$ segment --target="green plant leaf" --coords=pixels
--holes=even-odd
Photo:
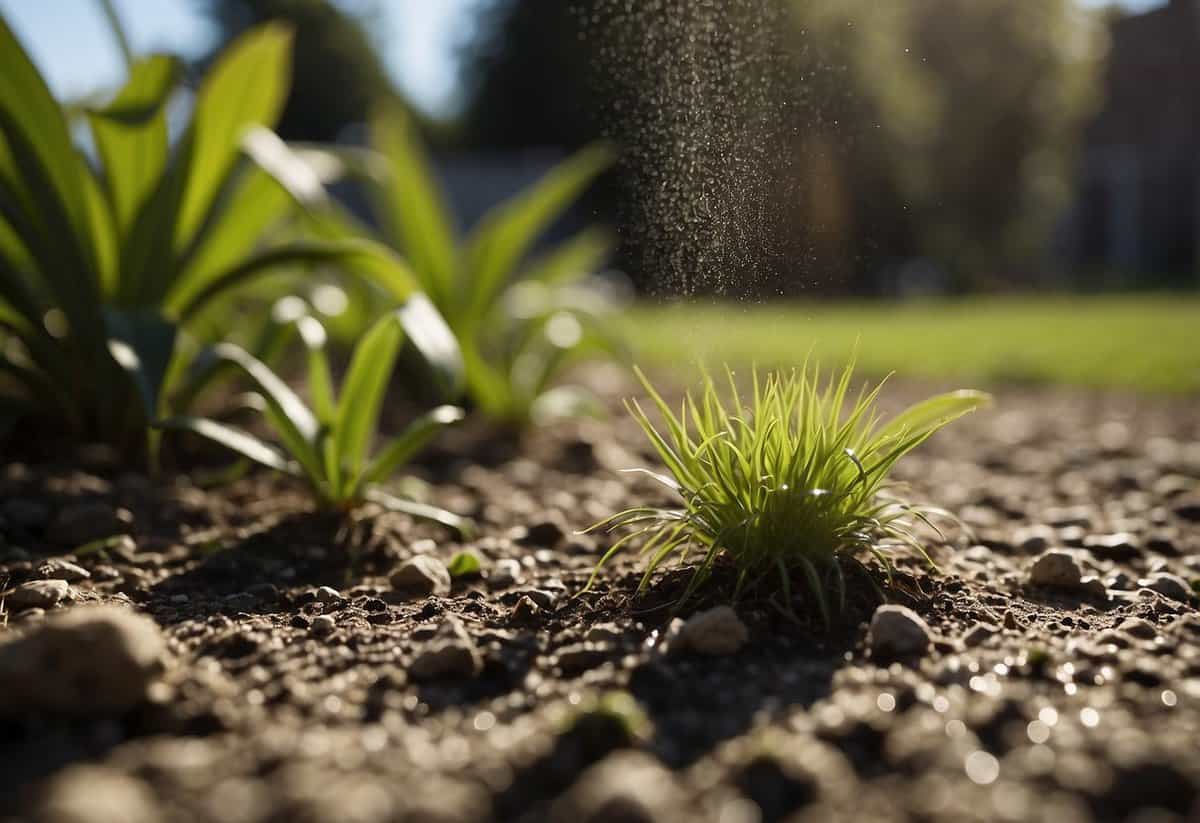
[[[468,242],[466,269],[472,277],[467,315],[468,325],[478,323],[539,235],[551,226],[613,160],[610,150],[602,146],[594,146],[583,150],[550,172],[533,188],[520,194],[488,215],[475,230]]]
[[[242,136],[241,145],[246,155],[281,186],[297,204],[310,209],[324,207],[329,204],[329,197],[322,181],[312,165],[305,162],[294,152],[270,129],[263,127],[252,127]]]
[[[288,94],[292,34],[289,27],[276,23],[268,23],[252,30],[238,38],[221,56],[207,75],[198,93],[192,125],[185,142],[187,167],[186,184],[174,232],[174,247],[178,253],[186,248],[209,213],[214,201],[238,154],[243,136],[251,126],[274,127]]]
[[[361,473],[370,441],[376,430],[379,414],[400,345],[404,337],[404,329],[397,310],[388,313],[369,329],[355,348],[339,400],[335,435],[337,451],[351,477],[358,477]]]
[[[452,222],[443,200],[443,196],[411,123],[405,114],[394,106],[378,109],[371,120],[371,143],[386,159],[388,173],[383,185],[372,187],[387,235],[411,264],[424,288],[440,306],[448,306],[454,300],[456,253]]]
[[[482,565],[479,555],[472,551],[463,551],[456,554],[446,566],[452,578],[457,579],[477,576],[481,573]]]
[[[248,167],[231,184],[227,201],[211,221],[204,226],[191,254],[184,260],[170,290],[171,296],[195,293],[206,284],[219,279],[222,272],[233,268],[256,250],[265,234],[282,223],[294,208],[294,202],[278,182],[259,168]]]
[[[402,433],[386,445],[370,464],[363,476],[363,484],[383,483],[401,466],[406,464],[418,453],[445,427],[461,421],[465,416],[465,412],[460,408],[452,406],[441,406],[422,416],[408,425]]]
[[[191,417],[176,417],[154,422],[154,427],[158,429],[186,431],[202,436],[256,463],[283,473],[299,476],[297,466],[289,461],[275,449],[252,435],[227,425],[206,419]]]
[[[75,238],[87,237],[85,207],[79,183],[82,162],[71,139],[68,123],[47,85],[4,18],[0,15],[0,110],[4,115],[4,129],[11,141],[14,131],[25,136],[45,173],[54,196],[62,205]]]
[[[363,265],[363,260],[375,261],[375,247],[360,241],[338,242],[296,242],[283,244],[262,250],[241,259],[227,269],[209,274],[202,280],[199,276],[175,283],[166,300],[167,311],[183,320],[190,319],[206,307],[209,302],[246,281],[271,269],[288,266],[328,263],[345,263],[357,266]]]
[[[333,426],[336,416],[336,398],[328,360],[325,349],[328,335],[318,320],[311,316],[302,316],[296,322],[297,330],[306,350],[307,362],[308,389],[312,397],[318,421],[325,427]]]
[[[147,311],[124,311],[109,308],[104,314],[109,337],[109,351],[115,361],[131,378],[141,399],[147,421],[157,419],[165,381],[174,354],[178,331],[176,326],[155,313]]]
[[[168,162],[168,137],[165,104],[181,73],[181,63],[177,58],[161,55],[155,55],[139,61],[131,67],[129,81],[107,106],[89,113],[89,119],[98,152],[102,162],[105,185],[118,229],[123,237],[131,228],[139,209],[158,185]]]
[[[413,345],[433,371],[434,376],[444,397],[455,398],[462,392],[464,377],[464,366],[462,354],[455,336],[433,304],[424,294],[416,293],[410,297],[398,312],[400,322]]]
[[[913,405],[888,422],[876,435],[879,439],[891,439],[904,436],[917,436],[934,431],[966,414],[991,403],[991,396],[983,392],[971,390],[962,390],[936,396]]]

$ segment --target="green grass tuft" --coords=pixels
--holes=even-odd
[[[641,587],[666,560],[697,561],[694,574],[680,601],[686,601],[709,576],[719,558],[726,557],[738,571],[734,599],[768,579],[778,579],[790,611],[792,582],[798,572],[828,622],[830,612],[829,591],[843,605],[846,587],[841,561],[860,563],[863,556],[873,556],[891,573],[890,549],[907,545],[929,559],[914,532],[916,524],[947,512],[902,501],[889,486],[888,475],[897,462],[943,426],[991,401],[988,395],[971,390],[939,395],[912,406],[890,421],[881,421],[875,405],[883,384],[863,388],[851,399],[852,365],[822,387],[820,369],[807,363],[798,370],[761,376],[753,370],[751,394],[744,403],[732,372],[727,371],[728,398],[706,372],[697,398],[688,392],[676,414],[640,371],[637,375],[665,421],[657,427],[636,400],[627,404],[671,475],[640,469],[679,496],[678,508],[637,507],[616,514],[592,529],[633,528],[601,557],[595,573],[619,551],[637,541],[649,561]]]

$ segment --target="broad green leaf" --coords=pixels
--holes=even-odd
[[[90,171],[85,171],[82,176],[90,233],[96,268],[99,290],[106,299],[117,292],[120,239],[110,204],[101,190],[99,183]]]
[[[82,160],[72,142],[67,121],[45,82],[5,20],[0,15],[0,109],[4,114],[4,131],[14,130],[25,136],[46,174],[48,183],[55,197],[62,205],[75,238],[87,237],[85,205],[79,183]],[[11,142],[14,134],[7,133]]]
[[[73,194],[83,212],[80,223],[74,222],[68,206],[57,194],[49,171],[45,166],[35,146],[36,140],[21,130],[9,110],[0,104],[0,132],[5,138],[7,154],[19,179],[12,178],[21,188],[20,196],[25,203],[25,213],[10,213],[16,232],[24,241],[31,258],[37,261],[46,295],[59,305],[66,315],[73,333],[93,352],[104,352],[103,324],[97,308],[100,302],[95,270],[87,201],[79,184],[88,172],[82,169],[72,180]],[[0,88],[4,87],[5,80],[0,77]]]
[[[369,444],[376,430],[379,413],[390,379],[396,356],[404,337],[404,331],[398,312],[389,312],[369,329],[354,350],[339,402],[335,434],[337,450],[351,477],[358,476],[362,469]]]
[[[310,164],[305,162],[295,153],[271,130],[263,127],[251,127],[242,137],[241,146],[246,155],[280,185],[296,203],[307,208],[319,208],[328,205],[329,198],[321,178]]]
[[[174,247],[178,253],[186,248],[209,213],[214,201],[238,154],[242,138],[252,126],[273,127],[282,110],[289,87],[291,30],[282,24],[270,23],[254,29],[238,38],[222,55],[207,75],[198,93],[192,125],[185,143],[188,147],[186,184],[174,232]]]
[[[470,273],[468,321],[473,324],[479,322],[496,296],[505,286],[537,238],[554,223],[612,161],[611,151],[601,146],[594,146],[583,150],[550,172],[531,189],[520,194],[488,215],[471,235],[466,255],[466,271]]]
[[[172,288],[172,292],[187,294],[218,278],[221,272],[233,268],[253,252],[265,234],[283,221],[293,207],[291,199],[275,180],[260,169],[249,167],[234,182],[225,205],[203,229],[191,255],[185,260]]]
[[[880,441],[896,438],[917,436],[934,431],[962,416],[991,403],[991,396],[982,392],[970,390],[961,390],[936,396],[911,406],[887,423],[875,436]]]
[[[372,462],[363,476],[363,484],[383,483],[398,469],[410,461],[445,427],[464,419],[465,413],[461,408],[450,406],[441,406],[422,416],[407,426],[401,435],[391,441]]]
[[[211,420],[192,417],[175,417],[153,423],[156,429],[188,431],[206,438],[259,464],[281,472],[293,475],[298,475],[297,467],[272,447],[252,435],[232,427]]]
[[[131,228],[138,211],[158,184],[166,168],[168,157],[168,138],[165,103],[176,85],[182,67],[177,58],[161,55],[155,55],[139,61],[131,67],[129,80],[114,100],[102,109],[90,113],[89,118],[97,149],[103,166],[105,183],[118,228],[123,238]]]
[[[412,124],[397,107],[385,107],[377,111],[371,121],[371,144],[386,158],[388,173],[382,185],[372,187],[386,233],[413,267],[422,285],[439,305],[446,306],[456,299],[455,288],[456,243],[451,220],[439,188]]]
[[[165,381],[173,359],[178,331],[176,326],[155,313],[148,311],[125,311],[110,309],[105,312],[109,351],[115,361],[130,377],[138,391],[148,421],[158,417]]]
[[[362,241],[347,241],[338,243],[312,242],[288,243],[263,250],[243,258],[227,269],[209,274],[203,279],[198,276],[175,283],[165,302],[167,312],[185,321],[206,307],[210,301],[252,278],[277,267],[334,263],[345,263],[356,267],[376,264],[375,249]]]
[[[398,311],[400,322],[413,345],[431,367],[444,396],[454,398],[462,392],[464,370],[462,354],[455,336],[433,304],[424,294],[416,293]]]

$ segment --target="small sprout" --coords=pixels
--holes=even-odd
[[[640,586],[646,588],[655,570],[671,557],[697,564],[680,603],[692,596],[723,557],[737,570],[734,598],[772,578],[777,581],[784,597],[784,609],[790,613],[793,581],[799,576],[827,623],[832,610],[844,608],[846,585],[842,561],[861,566],[861,556],[873,556],[892,575],[891,550],[907,545],[933,564],[914,531],[919,523],[932,527],[931,516],[950,516],[937,508],[915,506],[894,496],[886,480],[895,463],[945,425],[990,401],[988,395],[970,390],[944,394],[916,404],[884,424],[874,406],[883,385],[863,389],[848,403],[853,366],[821,389],[819,369],[805,364],[799,371],[762,377],[752,372],[752,392],[745,406],[731,371],[727,375],[730,400],[723,400],[712,378],[706,374],[698,400],[689,393],[676,414],[640,371],[636,373],[665,421],[662,430],[653,423],[636,400],[627,405],[666,466],[670,476],[643,469],[631,469],[657,481],[681,502],[677,508],[639,507],[623,511],[591,528],[609,530],[632,527],[600,560],[592,577],[593,583],[603,564],[633,541],[642,540],[640,553],[650,558]]]
[[[452,578],[457,579],[479,576],[482,566],[479,556],[471,551],[463,551],[456,554],[446,566]]]

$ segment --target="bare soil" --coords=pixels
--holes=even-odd
[[[750,638],[737,653],[713,656],[671,650],[672,622],[728,601],[723,578],[679,614],[671,612],[689,570],[671,568],[636,596],[641,570],[634,552],[609,565],[589,592],[582,591],[599,555],[615,538],[575,532],[624,507],[665,501],[661,488],[620,468],[655,465],[638,430],[624,417],[562,425],[512,442],[461,430],[422,461],[429,499],[477,520],[480,534],[466,542],[405,517],[368,510],[351,522],[312,514],[300,489],[264,473],[207,488],[198,469],[152,480],[120,468],[120,455],[88,449],[7,462],[0,477],[0,644],[35,633],[60,611],[108,601],[149,616],[165,633],[169,655],[161,675],[129,711],[77,714],[18,704],[0,705],[0,820],[232,821],[709,820],[731,823],[785,820],[1200,820],[1200,621],[1195,593],[1172,588],[1173,574],[1191,588],[1200,580],[1200,424],[1194,401],[1010,388],[997,391],[997,406],[944,431],[898,470],[912,497],[950,508],[972,528],[930,540],[937,571],[906,557],[889,597],[920,612],[934,639],[926,653],[899,662],[872,657],[866,632],[877,598],[864,580],[828,630],[797,586],[794,619],[754,596],[736,606]],[[438,596],[393,589],[390,573],[416,554],[449,560],[464,549],[480,556],[483,570]],[[1071,554],[1087,579],[1078,585],[1033,586],[1028,571],[1035,558],[1057,547]],[[12,593],[31,580],[65,578],[69,587],[57,605],[15,605]],[[130,538],[80,549],[107,518]],[[887,396],[895,404],[930,387],[896,384]],[[464,652],[430,668],[430,653],[448,643]]]

